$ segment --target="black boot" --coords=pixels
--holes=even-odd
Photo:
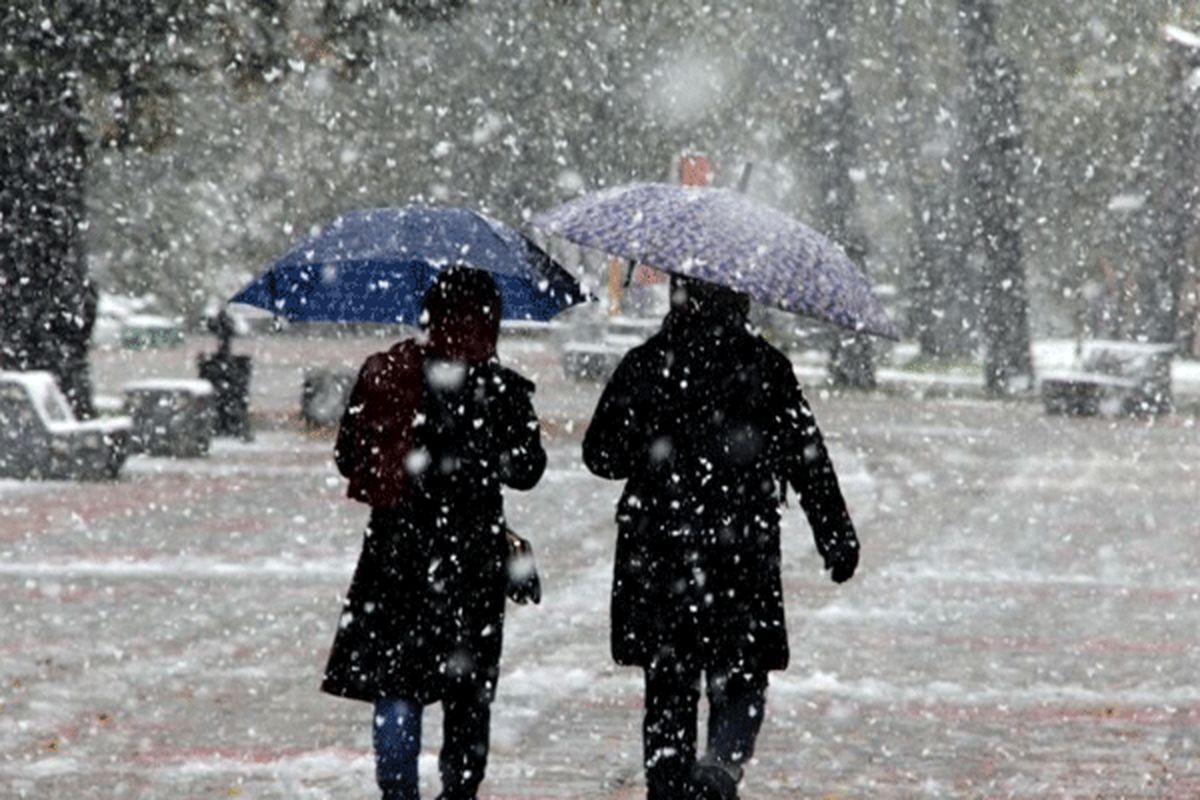
[[[727,766],[713,761],[701,760],[696,763],[692,772],[692,800],[738,800],[737,786],[741,770],[735,766]]]
[[[420,800],[418,790],[414,789],[407,789],[399,787],[393,788],[382,788],[382,800]]]

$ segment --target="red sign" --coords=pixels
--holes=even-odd
[[[706,186],[710,184],[713,176],[711,165],[708,159],[701,155],[688,155],[682,157],[680,161],[679,174],[680,184],[687,186]]]

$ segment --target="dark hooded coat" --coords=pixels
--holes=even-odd
[[[627,480],[617,511],[618,536],[612,598],[612,651],[617,663],[647,667],[657,655],[688,656],[705,668],[765,671],[785,668],[789,658],[781,583],[779,509],[789,485],[796,490],[827,566],[857,553],[857,539],[822,437],[786,356],[747,330],[744,313],[718,308],[705,313],[688,309],[672,309],[659,333],[624,356],[601,398],[584,440],[585,465],[600,477]]]
[[[350,496],[373,505],[361,554],[340,619],[321,688],[328,693],[366,701],[395,697],[430,703],[467,690],[493,697],[501,652],[506,584],[502,486],[528,490],[539,480],[546,462],[531,401],[534,384],[494,360],[495,331],[483,330],[449,342],[435,334],[427,345],[406,341],[365,361],[341,424],[336,455],[340,470],[351,479]]]

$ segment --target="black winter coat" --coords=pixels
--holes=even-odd
[[[617,510],[618,537],[612,599],[612,651],[617,663],[644,666],[663,651],[690,655],[709,668],[743,668],[760,671],[785,668],[789,659],[780,571],[779,508],[789,483],[798,492],[820,552],[830,563],[859,545],[821,435],[786,356],[749,331],[740,315],[717,316],[671,311],[659,333],[624,357],[602,396],[585,437],[583,453],[587,467],[600,477],[628,480]]]
[[[412,449],[404,461],[413,478],[405,502],[397,508],[373,508],[362,551],[344,606],[322,685],[323,692],[366,701],[396,697],[428,703],[462,691],[478,691],[490,699],[494,694],[501,651],[506,584],[505,559],[507,549],[501,487],[531,489],[544,471],[546,458],[531,401],[533,383],[492,361],[468,367],[427,361]]]

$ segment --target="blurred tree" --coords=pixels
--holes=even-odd
[[[321,13],[321,24],[325,38],[335,51],[343,67],[350,75],[373,64],[380,50],[380,36],[385,27],[384,23],[390,15],[412,25],[450,20],[467,4],[467,0],[324,0]]]
[[[10,0],[0,12],[0,169],[0,281],[6,299],[0,310],[0,368],[52,370],[80,417],[94,414],[86,353],[95,313],[95,290],[90,283],[82,233],[88,227],[85,182],[96,146],[153,151],[171,144],[180,132],[171,119],[178,77],[229,72],[242,93],[278,81],[295,44],[290,27],[292,4],[282,0],[241,0],[219,4],[192,3],[185,0],[125,0],[119,3],[90,0]],[[398,0],[358,3],[327,1],[324,7],[325,38],[335,42],[353,38],[353,46],[343,47],[344,63],[351,72],[363,63],[373,42],[370,32],[386,12],[418,23],[446,18],[464,3],[459,0]],[[105,107],[92,127],[84,110],[90,95],[100,95]],[[319,47],[312,56],[325,56]]]
[[[922,358],[933,359],[966,355],[971,349],[971,337],[964,334],[964,324],[972,315],[966,314],[971,286],[961,266],[963,246],[958,210],[958,192],[961,182],[956,171],[947,175],[943,166],[953,160],[952,152],[961,146],[956,135],[941,129],[938,110],[925,108],[916,85],[921,78],[913,41],[915,9],[907,0],[892,0],[891,43],[895,54],[894,67],[899,97],[894,102],[894,117],[897,136],[895,147],[903,164],[904,185],[909,201],[909,217],[913,231],[904,281],[908,312],[908,334],[916,338]],[[954,96],[938,93],[938,104],[952,100]]]
[[[866,273],[864,259],[867,252],[867,239],[857,215],[857,200],[852,171],[863,169],[857,162],[861,132],[854,110],[850,76],[851,70],[849,39],[854,4],[848,0],[815,0],[813,7],[816,52],[814,56],[821,86],[820,107],[816,122],[819,131],[816,150],[821,200],[814,209],[820,229],[843,246],[860,271]],[[829,362],[829,376],[834,385],[871,389],[875,384],[872,342],[867,336],[839,333],[834,337]]]
[[[1193,335],[1186,325],[1181,329],[1182,298],[1186,288],[1196,283],[1197,269],[1189,258],[1189,236],[1195,225],[1198,171],[1196,165],[1197,148],[1200,143],[1200,109],[1197,96],[1200,83],[1200,37],[1169,26],[1164,35],[1168,48],[1166,75],[1168,90],[1166,102],[1156,115],[1156,141],[1153,154],[1153,190],[1151,196],[1154,242],[1152,263],[1141,274],[1139,282],[1139,334],[1152,342],[1184,344]]]
[[[982,246],[986,264],[982,275],[979,319],[984,345],[984,379],[987,390],[995,395],[1029,387],[1033,373],[1025,278],[1022,260],[1021,175],[1024,154],[1019,103],[1020,79],[1016,66],[1003,52],[996,41],[995,12],[992,0],[959,0],[962,40],[967,62],[970,94],[964,113],[971,149],[962,166],[970,179],[970,205],[976,238]]]
[[[85,418],[93,414],[86,370],[86,342],[95,310],[86,301],[88,287],[80,237],[83,202],[84,161],[79,103],[69,77],[61,72],[45,76],[20,69],[6,59],[0,69],[0,222],[0,369],[52,370],[78,415]]]
[[[0,194],[0,284],[6,288],[0,315],[0,367],[20,370],[43,369],[54,373],[79,417],[94,415],[86,354],[95,313],[95,290],[89,283],[81,233],[85,226],[85,180],[89,157],[81,95],[81,75],[98,74],[117,85],[112,102],[116,126],[110,135],[115,143],[127,143],[135,138],[137,113],[157,90],[146,69],[146,43],[174,29],[171,4],[143,2],[115,4],[70,0],[15,0],[0,11],[0,29],[5,46],[0,53],[0,105],[4,110],[0,127],[0,157],[4,179]]]

